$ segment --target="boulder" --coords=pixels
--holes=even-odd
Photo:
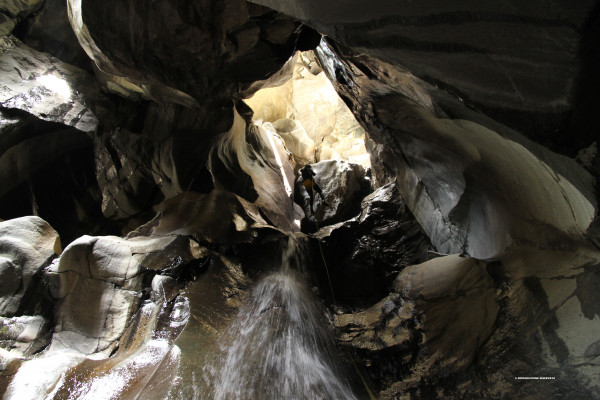
[[[330,160],[312,164],[313,171],[316,173],[315,182],[322,188],[327,206],[315,191],[314,196],[314,215],[310,209],[310,197],[303,185],[303,181],[301,175],[296,181],[296,201],[303,207],[308,223],[318,229],[322,227],[347,220],[357,215],[360,211],[360,204],[362,200],[371,190],[370,180],[366,177],[366,172],[361,165],[349,163],[342,160]]]
[[[46,222],[38,217],[31,216],[0,222],[0,276],[1,280],[0,289],[0,315],[7,317],[20,316],[27,313],[41,312],[41,305],[37,303],[35,296],[43,297],[43,289],[40,285],[40,274],[61,251],[60,240],[55,230]]]
[[[321,242],[321,249],[326,262],[336,300],[338,306],[346,306],[367,308],[387,296],[392,289],[395,277],[406,267],[424,261],[429,247],[429,240],[399,195],[396,183],[391,183],[377,189],[363,199],[359,215],[347,221],[322,228],[316,235]],[[328,294],[329,290],[324,271],[321,267],[322,260],[315,260],[315,275],[321,279],[324,292]]]
[[[494,282],[487,272],[484,264],[473,259],[454,256],[446,256],[405,268],[396,279],[392,293],[370,308],[357,313],[336,315],[335,320],[339,340],[355,347],[363,359],[369,362],[368,368],[370,375],[380,377],[380,397],[389,398],[399,393],[408,393],[417,388],[419,382],[425,382],[466,371],[473,362],[480,349],[492,333],[498,310],[496,302]]]
[[[49,351],[53,352],[65,349],[75,350],[84,354],[98,353],[108,349],[109,352],[128,327],[132,316],[136,313],[142,300],[142,289],[150,271],[157,271],[191,263],[206,256],[195,242],[183,236],[174,235],[151,237],[135,237],[128,239],[107,236],[103,237],[84,236],[76,240],[66,247],[59,260],[52,265],[48,271],[52,296],[59,304],[56,313],[56,324]]]
[[[51,326],[50,321],[39,315],[33,316],[21,316],[9,318],[4,317],[0,317],[0,347],[9,350],[13,356],[28,358],[42,350],[49,344],[51,335]]]

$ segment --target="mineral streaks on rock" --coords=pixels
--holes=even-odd
[[[3,84],[0,90],[0,106],[8,109],[12,108],[22,110],[47,121],[58,122],[85,132],[93,132],[98,124],[98,120],[90,105],[101,99],[97,84],[85,71],[62,62],[44,53],[39,52],[24,44],[12,36],[0,37],[0,68]]]
[[[48,301],[48,293],[43,283],[43,270],[61,251],[60,240],[55,230],[46,222],[40,218],[31,216],[0,222],[0,346],[9,351],[11,357],[30,357],[47,346],[51,335],[52,308]]]
[[[255,204],[264,212],[274,226],[290,231],[297,229],[292,222],[295,218],[295,209],[293,201],[294,183],[293,161],[281,138],[277,136],[273,129],[265,129],[250,122],[249,118],[244,118],[240,113],[245,111],[252,112],[244,103],[238,103],[233,118],[233,123],[230,129],[219,137],[211,150],[209,161],[209,166],[215,185],[217,189],[230,191]]]
[[[52,291],[53,297],[61,302],[56,315],[57,323],[50,350],[72,349],[85,354],[91,354],[104,350],[123,334],[131,316],[136,312],[140,302],[141,276],[141,265],[132,260],[133,254],[126,241],[113,237],[92,238],[84,236],[71,243],[65,250],[58,263],[53,265],[49,272],[55,281]]]

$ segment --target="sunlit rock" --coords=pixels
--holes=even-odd
[[[0,90],[0,106],[7,108],[15,108],[27,112],[47,121],[58,122],[85,132],[93,132],[98,124],[97,117],[88,104],[101,101],[103,98],[98,89],[97,85],[85,71],[62,62],[44,53],[39,52],[29,47],[12,36],[0,37],[0,68],[3,78],[3,84]],[[77,90],[72,89],[76,86]]]
[[[520,244],[531,243],[541,246],[559,240],[571,240],[585,247],[584,236],[595,215],[596,200],[590,190],[593,178],[573,160],[550,152],[508,128],[468,109],[461,103],[450,98],[404,71],[360,55],[348,56],[365,70],[366,66],[385,72],[375,79],[353,66],[354,86],[338,82],[337,88],[352,100],[365,95],[373,99],[368,105],[354,101],[358,115],[363,115],[373,142],[369,147],[379,166],[374,167],[375,178],[384,181],[395,177],[385,177],[384,166],[391,161],[402,196],[439,251],[446,253],[468,252],[472,256],[485,259],[499,257]],[[322,52],[324,57],[336,57],[332,52],[328,55]],[[540,232],[540,224],[548,227]],[[383,84],[387,94],[381,94]],[[454,119],[449,119],[447,113],[452,113]]]
[[[331,159],[345,160],[360,164],[366,168],[370,167],[370,161],[364,144],[365,132],[346,105],[339,97],[331,83],[321,68],[313,52],[299,52],[293,75],[285,84],[260,90],[250,98],[244,101],[254,110],[253,120],[272,123],[286,142],[286,146],[294,155],[299,165]]]
[[[297,168],[306,164],[312,164],[315,160],[314,154],[315,146],[314,141],[309,137],[300,122],[301,121],[284,118],[277,120],[272,124],[276,130],[277,134],[281,136],[285,142],[286,148],[293,154]]]
[[[205,256],[194,242],[182,236],[173,235],[150,238],[141,236],[128,239],[123,239],[116,237],[93,237],[85,236],[71,243],[64,251],[58,263],[53,264],[49,271],[53,298],[61,301],[56,313],[56,325],[50,348],[51,352],[66,349],[73,349],[85,354],[97,353],[107,349],[123,335],[140,304],[144,279],[149,270],[160,270],[186,264]]]
[[[10,381],[5,387],[4,398],[14,400],[25,397],[33,399],[38,398],[45,398],[48,394],[48,389],[53,387],[60,382],[61,377],[69,368],[74,366],[83,359],[82,355],[76,352],[69,351],[65,351],[46,357],[41,357],[22,363],[16,371],[11,371]]]
[[[39,314],[34,316],[21,316],[9,318],[0,317],[0,346],[5,349],[9,350],[13,355],[21,357],[30,357],[42,350],[49,344],[51,333],[51,323]]]
[[[86,358],[81,354],[71,351],[46,352],[34,359],[22,363],[7,386],[4,399],[17,399],[24,395],[33,398],[45,397],[55,399],[76,395],[82,397],[120,398],[141,396],[151,399],[162,399],[166,397],[174,380],[179,364],[180,350],[173,343],[189,319],[189,309],[187,301],[180,297],[170,303],[159,297],[159,302],[146,302],[129,322],[129,326],[122,336],[118,347],[112,357],[108,358],[97,355]]]
[[[252,113],[244,104],[239,102],[233,116],[233,123],[230,129],[220,137],[211,150],[209,162],[211,172],[217,189],[224,189],[236,194],[258,206],[270,222],[277,227],[290,231],[297,229],[292,222],[297,214],[293,200],[294,183],[293,157],[285,148],[283,140],[277,134],[272,126],[259,126],[252,123],[241,115],[245,107],[247,112]]]
[[[26,294],[33,297],[39,282],[39,273],[61,252],[60,240],[57,233],[47,222],[37,217],[23,217],[16,219],[0,222],[0,315],[7,317],[20,315],[24,312],[32,312],[37,311],[26,304],[36,300],[24,297]]]
[[[244,0],[68,1],[69,18],[82,49],[65,26],[65,2],[5,1],[0,8],[0,218],[5,219],[34,214],[48,221],[69,245],[61,257],[44,239],[11,228],[0,232],[0,307],[9,314],[0,318],[0,398],[212,398],[215,394],[246,399],[245,381],[257,394],[288,393],[285,385],[329,379],[333,370],[307,352],[265,351],[283,342],[297,350],[315,337],[306,334],[316,310],[292,320],[290,341],[263,340],[288,329],[275,324],[253,331],[261,341],[235,347],[258,319],[298,312],[311,294],[319,293],[340,341],[376,398],[549,398],[582,399],[599,397],[598,286],[599,243],[596,183],[600,160],[594,149],[597,129],[598,14],[592,1],[533,0],[528,3],[483,0],[475,4],[439,2],[342,2],[255,0],[296,17],[327,36],[312,54],[322,36],[297,20]],[[312,272],[307,290],[275,291],[262,308],[244,308],[253,283],[285,264],[282,252],[295,259],[297,269]],[[293,173],[308,162],[328,165],[315,171],[328,203],[315,196],[313,216],[304,189]],[[283,232],[297,230],[304,213],[307,246],[289,252]],[[269,360],[219,364],[220,355],[242,356],[246,350]],[[298,373],[259,371],[260,366],[298,365],[311,359]],[[270,279],[274,287],[297,287],[286,279]],[[241,380],[229,380],[231,371],[248,371]],[[238,336],[227,342],[219,341],[228,329]],[[310,384],[294,398],[313,395]],[[229,325],[237,313],[242,324]],[[362,379],[346,375],[358,387]],[[352,398],[339,390],[333,397]],[[305,210],[292,202],[294,194]]]
[[[554,151],[567,151],[567,137],[582,139],[591,134],[585,125],[576,130],[569,128],[569,112],[579,105],[586,114],[588,109],[583,104],[595,96],[585,89],[586,81],[577,79],[582,62],[580,42],[593,46],[597,34],[594,27],[598,24],[588,15],[594,15],[594,1],[588,0],[578,3],[577,7],[558,1],[535,0],[526,6],[512,7],[505,2],[487,0],[476,3],[445,3],[440,1],[416,2],[378,2],[372,5],[361,2],[347,2],[340,6],[321,7],[318,0],[252,0],[258,3],[294,17],[333,39],[359,52],[411,71],[415,75],[441,87],[498,120],[541,142],[551,143]],[[579,98],[573,96],[573,85],[581,86],[579,92],[588,94]],[[548,83],[548,76],[553,76],[554,85]]]

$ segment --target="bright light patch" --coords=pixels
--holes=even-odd
[[[273,139],[273,135],[269,132],[267,130],[267,136],[269,140],[272,149],[275,156],[276,161],[280,169],[280,171],[285,188],[287,195],[290,196],[293,192],[291,187],[287,180],[287,179],[283,165],[277,148],[275,144]]]
[[[69,99],[71,96],[71,89],[68,83],[63,79],[53,74],[47,74],[37,78],[37,82],[44,86],[51,91],[55,93],[59,96],[65,99]]]

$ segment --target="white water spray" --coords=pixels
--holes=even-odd
[[[224,356],[218,365],[209,371],[214,380],[214,396],[215,400],[230,399],[357,399],[343,375],[333,339],[319,305],[300,274],[290,266],[290,261],[298,258],[297,245],[294,239],[290,239],[281,270],[270,274],[257,283],[246,306],[241,309],[236,319],[228,330],[221,346]]]

